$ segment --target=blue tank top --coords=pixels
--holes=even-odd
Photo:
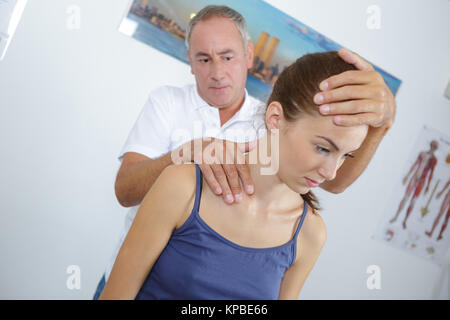
[[[297,248],[297,238],[307,212],[307,203],[304,201],[304,209],[293,238],[286,244],[270,248],[255,248],[243,247],[228,240],[212,229],[199,215],[199,209],[202,187],[202,174],[200,168],[196,164],[196,191],[194,207],[190,215],[183,225],[174,231],[166,247],[157,260],[137,295],[136,299],[206,300],[227,300],[231,299],[246,300],[273,300],[278,298],[281,282],[285,272],[295,260]]]

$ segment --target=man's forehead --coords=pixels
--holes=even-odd
[[[191,39],[210,41],[215,37],[226,37],[231,38],[234,36],[237,40],[241,40],[241,35],[236,25],[232,20],[228,18],[218,17],[212,17],[205,20],[199,21],[193,28],[191,32]],[[208,39],[203,35],[207,32]]]
[[[236,26],[234,22],[234,21],[229,18],[220,16],[211,16],[209,17],[201,20],[197,22],[195,26],[194,25],[193,30],[198,26],[207,24],[210,28],[212,24],[213,25],[220,29],[225,29],[230,28],[231,24],[232,25]]]

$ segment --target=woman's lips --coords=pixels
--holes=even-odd
[[[312,188],[318,187],[321,184],[313,180],[309,179],[305,177],[305,179],[308,185]]]

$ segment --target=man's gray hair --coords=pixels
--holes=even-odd
[[[244,47],[244,51],[247,52],[247,47],[248,43],[251,39],[248,30],[246,22],[243,16],[238,12],[226,6],[209,5],[205,7],[196,14],[190,21],[187,28],[186,33],[185,43],[187,48],[189,49],[191,34],[193,28],[198,22],[206,20],[213,17],[220,17],[227,18],[233,21],[238,29],[241,35],[243,41]]]

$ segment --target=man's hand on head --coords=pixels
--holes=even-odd
[[[389,129],[392,125],[394,120],[396,107],[394,96],[379,73],[375,71],[372,65],[364,60],[360,56],[345,49],[341,49],[337,52],[341,58],[348,63],[354,65],[358,70],[344,72],[338,75],[333,76],[323,81],[320,85],[321,92],[314,97],[314,102],[319,105],[321,114],[329,116],[334,114],[334,122],[336,125],[347,126],[366,124],[376,128],[383,127]]]

